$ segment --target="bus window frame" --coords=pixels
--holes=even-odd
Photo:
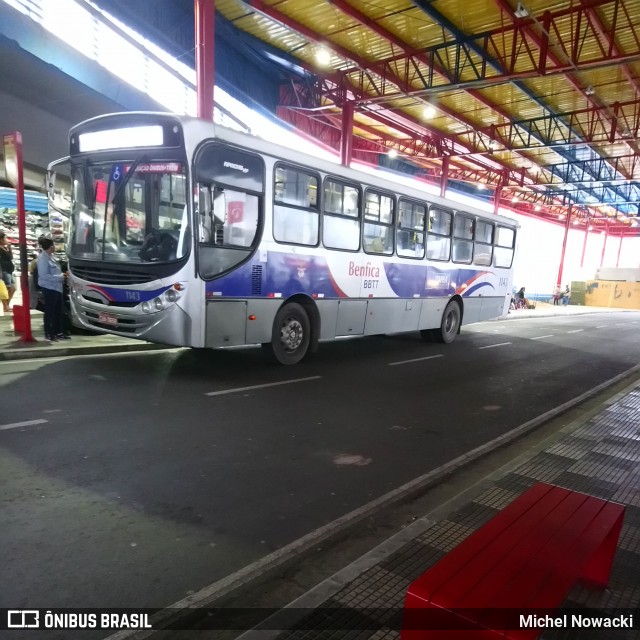
[[[273,190],[271,208],[272,213],[271,218],[271,228],[273,240],[278,244],[299,246],[317,248],[321,246],[322,234],[322,218],[323,210],[321,196],[323,192],[323,181],[320,173],[305,166],[278,159],[273,165],[273,175],[272,186]],[[299,210],[317,214],[318,218],[317,230],[318,234],[316,244],[278,240],[275,235],[275,205],[295,210]],[[283,167],[294,170],[317,179],[317,196],[316,207],[305,207],[282,202],[276,200],[275,185],[276,187],[276,171],[279,167]]]
[[[424,201],[400,195],[397,200],[397,213],[396,217],[397,223],[396,227],[395,250],[395,255],[399,258],[405,258],[415,260],[424,260],[426,256],[427,230],[427,223],[429,211],[429,204]],[[418,256],[414,255],[401,255],[398,251],[398,231],[409,231],[415,233],[422,233],[423,237],[422,250],[422,255]],[[422,230],[419,230],[414,227],[400,227],[401,217],[400,213],[401,205],[403,201],[413,205],[422,206],[424,210]]]
[[[498,222],[495,224],[494,248],[510,249],[511,253],[511,260],[509,266],[504,266],[495,264],[496,253],[494,249],[494,256],[492,266],[503,269],[510,269],[513,267],[513,263],[515,256],[515,251],[518,229]],[[503,245],[498,243],[499,234],[497,230],[503,228],[511,231],[513,235],[511,245]]]
[[[451,237],[452,241],[451,252],[451,262],[455,264],[461,264],[470,265],[474,263],[475,245],[475,228],[476,218],[468,213],[459,211],[455,211],[453,220]],[[470,243],[471,249],[471,253],[468,260],[456,260],[453,258],[454,254],[454,245],[456,241]],[[457,236],[456,233],[456,221],[460,218],[467,220],[472,223],[471,230],[471,237]]]
[[[361,246],[365,254],[369,255],[389,257],[395,255],[395,222],[397,218],[397,195],[389,192],[368,186],[363,189],[362,208],[361,237]],[[384,223],[371,219],[367,220],[366,207],[366,199],[368,193],[372,193],[380,197],[387,197],[391,199],[392,204],[391,219],[391,223]],[[367,250],[365,240],[365,226],[368,224],[389,228],[391,232],[391,252]],[[380,220],[380,212],[377,219]]]
[[[434,209],[450,216],[450,230],[449,234],[443,234],[431,231],[428,222],[426,226],[427,230],[426,237],[425,255],[427,260],[431,260],[439,262],[452,262],[452,241],[454,214],[454,210],[439,205],[429,204],[427,215],[428,219],[430,212]],[[432,236],[436,238],[449,238],[449,250],[446,258],[432,258],[428,257],[429,239]]]
[[[478,266],[493,266],[494,245],[496,236],[495,230],[497,225],[494,222],[484,218],[476,217],[474,229],[474,240],[473,263]],[[491,242],[488,243],[477,239],[478,238],[477,229],[478,223],[489,225],[491,229]],[[476,244],[490,248],[490,258],[488,263],[479,263],[477,260],[477,253],[475,249]]]
[[[362,246],[361,240],[362,236],[363,216],[363,188],[362,184],[343,179],[338,177],[333,174],[326,174],[323,179],[322,184],[321,213],[321,246],[325,249],[332,251],[341,251],[351,253],[356,253],[361,252]],[[325,217],[352,220],[357,220],[359,226],[358,237],[358,247],[354,249],[350,249],[330,246],[325,243]],[[345,214],[326,211],[325,207],[326,203],[325,192],[326,184],[330,181],[339,184],[343,186],[347,186],[355,189],[358,196],[357,215],[355,216]],[[344,191],[342,199],[344,205]]]

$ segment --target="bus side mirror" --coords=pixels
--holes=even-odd
[[[70,166],[69,156],[50,163],[47,170],[47,190],[48,204],[50,208],[68,217],[70,216],[71,210],[71,189]]]

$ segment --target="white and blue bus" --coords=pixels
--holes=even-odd
[[[350,336],[419,331],[424,338],[450,343],[462,325],[506,314],[512,289],[512,271],[518,226],[515,221],[427,194],[422,189],[399,185],[390,179],[347,168],[194,118],[158,113],[124,113],[101,116],[79,124],[70,131],[70,157],[49,165],[50,189],[54,191],[56,167],[65,161],[71,165],[70,226],[67,246],[72,317],[76,327],[170,345],[211,348],[260,343],[280,364],[296,364],[321,341]]]

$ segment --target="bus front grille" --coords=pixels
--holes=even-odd
[[[71,270],[73,275],[81,279],[89,281],[103,284],[126,285],[147,283],[157,279],[157,275],[143,272],[112,270],[106,267],[97,266],[93,267],[81,266],[74,266]]]
[[[137,306],[140,302],[131,302],[121,301],[107,300],[94,296],[89,295],[85,293],[81,295],[83,299],[89,302],[100,304],[106,306],[120,307],[127,308],[131,308]]]

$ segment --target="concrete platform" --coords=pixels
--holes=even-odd
[[[486,478],[462,502],[454,500],[435,511],[425,515],[370,552],[302,596],[255,628],[240,635],[238,640],[342,640],[349,638],[380,640],[396,640],[400,637],[404,598],[410,583],[532,485],[542,481],[626,505],[624,524],[618,543],[608,589],[591,589],[576,583],[558,613],[579,611],[585,616],[596,616],[616,612],[634,616],[634,629],[558,629],[543,632],[541,638],[570,640],[583,638],[627,640],[640,638],[640,467],[640,383],[635,383],[609,400],[589,419],[569,424],[546,447],[530,451]]]
[[[0,360],[16,360],[38,358],[62,357],[76,355],[107,354],[134,351],[142,351],[175,348],[116,336],[84,333],[72,333],[71,339],[52,343],[45,340],[44,335],[42,313],[32,310],[32,333],[34,338],[34,342],[24,342],[20,334],[15,332],[12,313],[0,315]]]

